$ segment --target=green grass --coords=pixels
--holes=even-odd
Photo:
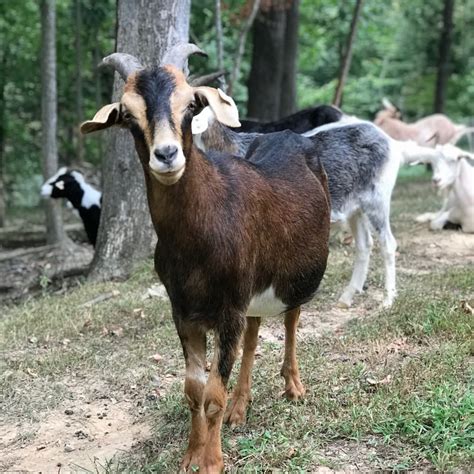
[[[223,444],[226,466],[230,472],[309,472],[322,465],[337,469],[386,470],[419,469],[458,470],[472,468],[474,439],[474,405],[472,387],[472,370],[474,330],[473,317],[463,309],[461,301],[474,298],[474,272],[468,263],[447,264],[425,258],[417,261],[411,239],[414,234],[413,215],[435,206],[436,198],[430,193],[428,179],[424,173],[403,176],[393,200],[394,234],[409,243],[400,248],[399,265],[414,270],[413,274],[399,273],[399,297],[391,310],[381,311],[370,293],[383,287],[383,275],[380,257],[375,253],[369,276],[369,292],[355,301],[364,310],[340,332],[318,338],[306,332],[300,339],[298,351],[302,378],[308,394],[302,402],[290,403],[280,397],[284,382],[278,375],[283,353],[282,343],[262,342],[254,371],[253,400],[245,426],[233,430],[223,427]],[[189,415],[183,395],[183,359],[167,303],[141,297],[154,281],[151,262],[146,262],[127,282],[100,284],[85,283],[63,295],[55,295],[46,290],[41,297],[5,308],[0,319],[0,402],[4,422],[23,425],[22,442],[31,442],[45,414],[55,411],[76,395],[79,386],[82,394],[100,398],[104,394],[133,401],[134,416],[151,424],[153,434],[116,460],[103,463],[107,472],[174,472],[184,451],[189,427]],[[310,307],[324,316],[330,313],[340,292],[350,276],[352,261],[351,249],[332,236],[330,264],[321,291]],[[118,296],[88,308],[81,305],[96,296],[117,289]],[[158,364],[149,359],[156,352],[164,357]],[[159,378],[161,397],[152,397]],[[230,385],[234,385],[238,368],[237,363]]]
[[[265,472],[277,469],[285,471],[308,471],[320,464],[335,468],[344,468],[353,461],[368,469],[411,469],[431,466],[443,470],[468,465],[473,455],[474,413],[473,398],[470,386],[468,362],[472,356],[473,319],[460,308],[457,295],[433,301],[429,293],[440,285],[440,278],[419,278],[414,289],[403,296],[392,310],[353,323],[343,337],[330,336],[319,340],[305,339],[299,348],[302,377],[309,390],[305,401],[292,405],[277,396],[283,385],[277,374],[282,352],[266,345],[254,372],[254,399],[246,426],[233,431],[224,428],[224,444],[230,466],[250,472]],[[162,402],[154,407],[155,437],[129,466],[148,472],[166,472],[174,467],[185,445],[188,425],[188,413],[182,402],[181,385],[177,383]],[[465,286],[467,270],[450,271],[448,288]],[[335,444],[348,453],[349,459],[327,454]],[[403,341],[399,352],[383,350],[399,339]],[[361,447],[371,452],[360,458],[356,450]],[[390,376],[389,382],[376,384]],[[419,295],[422,287],[426,295]]]

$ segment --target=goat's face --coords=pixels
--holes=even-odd
[[[41,188],[41,193],[42,197],[59,198],[63,198],[68,197],[68,195],[74,188],[78,188],[80,187],[79,183],[73,174],[74,173],[81,176],[82,180],[82,174],[76,171],[69,172],[66,167],[64,167],[59,169],[57,173],[46,181]]]
[[[209,105],[220,122],[230,126],[240,126],[238,119],[238,111],[233,100],[221,91],[208,87],[193,87],[188,84],[182,71],[171,65],[150,69],[142,69],[129,76],[120,102],[106,106],[97,113],[93,120],[83,124],[82,129],[85,133],[117,124],[129,128],[135,140],[137,150],[143,165],[157,181],[165,185],[174,185],[183,176],[186,167],[185,144],[186,137],[191,141],[191,123],[194,116],[204,107]]]
[[[445,189],[453,185],[458,175],[459,162],[460,158],[464,157],[467,154],[457,147],[448,144],[446,145],[438,145],[436,148],[436,157],[430,161],[432,165],[433,171],[432,179],[434,186],[441,190]]]

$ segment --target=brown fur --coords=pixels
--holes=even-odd
[[[133,113],[140,130],[132,127],[136,148],[144,171],[150,212],[158,238],[155,256],[155,267],[170,296],[175,324],[182,344],[186,365],[185,393],[191,412],[191,429],[188,448],[181,467],[186,470],[197,464],[200,472],[220,472],[224,467],[221,449],[221,430],[227,398],[226,388],[246,322],[245,314],[251,299],[271,286],[277,296],[289,309],[285,317],[288,347],[284,372],[289,398],[295,399],[304,393],[288,389],[289,385],[300,386],[296,357],[296,341],[295,334],[300,305],[312,297],[324,274],[328,253],[329,221],[329,200],[326,175],[321,166],[315,173],[307,165],[311,141],[289,132],[283,132],[257,140],[248,161],[230,157],[211,159],[199,151],[193,144],[188,106],[199,94],[199,101],[211,101],[216,108],[222,99],[221,120],[232,122],[232,104],[210,88],[192,88],[185,83],[184,75],[171,66],[154,76],[143,76],[143,81],[156,76],[162,83],[172,73],[173,89],[165,82],[169,97],[160,96],[146,88],[153,100],[170,100],[169,117],[163,116],[163,108],[158,110],[153,131],[150,124],[140,119],[150,113],[148,98],[131,103],[130,96],[140,93],[139,75],[131,76],[121,105],[135,109]],[[174,185],[165,185],[149,170],[154,150],[171,138],[179,144],[186,160],[184,173]],[[255,318],[249,325],[246,337],[246,352],[238,389],[245,401],[240,407],[244,412],[250,393],[250,376],[259,324]],[[206,338],[205,333],[213,329],[215,336],[214,359],[207,384],[204,377]],[[281,157],[281,153],[292,153],[292,160]]]

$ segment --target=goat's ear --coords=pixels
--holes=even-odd
[[[106,105],[99,110],[95,115],[92,120],[86,121],[82,123],[80,128],[82,133],[85,134],[111,127],[111,126],[119,124],[120,120],[120,102],[110,104]]]
[[[221,89],[215,89],[210,87],[202,86],[194,89],[196,95],[205,100],[213,111],[218,121],[230,127],[240,127],[239,114],[237,107],[233,99],[222,91]]]
[[[385,97],[382,99],[382,103],[385,109],[389,110],[393,112],[397,110],[395,106],[388,100],[389,99]]]

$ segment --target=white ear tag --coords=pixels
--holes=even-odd
[[[193,117],[191,124],[192,135],[198,135],[206,131],[209,125],[209,121],[214,115],[212,109],[207,105],[199,114]]]

